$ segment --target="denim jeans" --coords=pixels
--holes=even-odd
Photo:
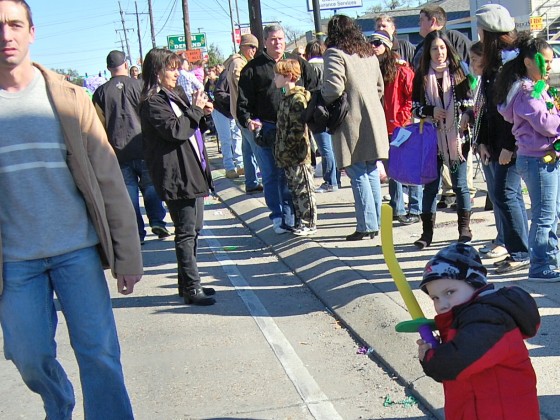
[[[457,205],[457,211],[470,211],[471,207],[470,194],[467,179],[467,162],[464,161],[455,166],[454,170],[449,170],[452,184],[452,188],[456,195]],[[437,167],[438,171],[438,177],[430,183],[425,185],[423,193],[422,206],[422,213],[436,213],[437,205],[437,195],[442,177],[443,160],[438,156],[438,163]]]
[[[312,134],[316,142],[321,155],[321,162],[323,179],[326,184],[339,187],[341,183],[341,172],[337,169],[335,157],[334,155],[331,136],[325,132]]]
[[[263,182],[265,203],[271,212],[269,216],[271,220],[281,218],[286,225],[293,225],[294,212],[291,193],[288,187],[285,171],[277,166],[275,160],[272,147],[257,146],[257,151],[256,153],[260,168]]]
[[[559,171],[559,162],[546,164],[540,157],[517,156],[516,167],[523,179],[527,187],[531,202],[531,224],[528,237],[530,256],[530,263],[529,276],[542,274],[546,270],[553,270],[558,268],[558,239],[556,233],[558,214],[558,197],[560,192]]]
[[[188,289],[192,289],[200,287],[200,278],[198,270],[196,257],[197,253],[197,247],[199,232],[203,229],[204,213],[204,201],[203,197],[192,199],[170,200],[166,202],[172,219],[174,223],[175,235],[175,247],[178,269],[179,283]]]
[[[149,222],[151,227],[157,226],[162,227],[167,226],[164,220],[166,213],[165,209],[154,187],[145,161],[140,159],[119,163],[126,187],[132,203],[135,210],[139,234],[141,241],[145,238],[146,234],[144,221],[141,212],[139,202],[139,189],[142,194],[144,201],[144,205]]]
[[[398,216],[402,216],[407,214],[418,215],[421,213],[421,205],[423,194],[423,186],[413,185],[404,185],[399,182],[389,178],[389,193],[391,197],[390,204],[394,211],[394,215]],[[408,213],[404,201],[404,190],[408,190],[409,202],[408,206],[409,208]]]
[[[482,164],[482,169],[484,173],[486,179],[488,196],[491,202],[494,204],[495,200],[494,190],[496,165],[491,162],[487,165]],[[498,206],[494,206],[493,212],[494,216],[497,235],[493,242],[497,245],[502,246],[504,245],[504,227],[503,216]]]
[[[234,119],[229,118],[218,111],[214,109],[212,115],[220,143],[223,159],[223,165],[225,170],[235,170],[243,167],[242,152],[242,145],[241,132]]]
[[[89,419],[133,419],[133,413],[125,386],[120,357],[120,350],[108,287],[96,246],[83,249],[52,257],[34,260],[3,263],[4,290],[0,298],[0,321],[3,332],[5,358],[13,361],[27,386],[41,396],[48,420],[70,420],[75,402],[73,388],[62,367],[56,359],[56,347],[55,336],[58,318],[53,295],[55,293],[66,321],[71,342],[79,367],[83,396],[85,417]]]
[[[514,159],[508,165],[502,165],[495,161],[489,163],[494,166],[494,186],[493,193],[495,198],[494,207],[498,207],[503,218],[504,228],[504,245],[513,260],[518,261],[524,261],[529,258],[528,239],[528,223],[526,210],[521,189],[521,178]]]
[[[259,184],[258,175],[258,170],[261,164],[257,155],[257,146],[254,140],[254,132],[246,128],[241,128],[242,140],[242,153],[245,175],[245,184],[246,190],[255,189]]]
[[[359,162],[351,165],[345,168],[347,174],[350,180],[354,198],[357,222],[356,232],[370,232],[379,231],[380,226],[381,208],[382,198],[379,172],[377,168],[376,161],[369,161],[365,162]]]

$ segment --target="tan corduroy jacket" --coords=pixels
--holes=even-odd
[[[34,63],[44,76],[49,97],[60,121],[68,154],[67,162],[77,187],[83,196],[91,219],[100,240],[100,254],[104,267],[111,269],[113,276],[117,274],[130,275],[139,275],[143,273],[143,265],[135,213],[125,186],[120,168],[113,150],[107,139],[106,132],[97,115],[92,102],[83,89],[64,80],[62,76]],[[0,236],[0,268],[2,265],[2,245]],[[3,289],[3,281],[0,270],[0,295]]]

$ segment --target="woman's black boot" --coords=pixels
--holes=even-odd
[[[216,302],[215,299],[206,295],[202,287],[196,287],[198,288],[185,289],[183,293],[183,297],[185,304],[189,304],[203,306],[208,306],[212,305]]]
[[[379,234],[378,233],[377,231],[369,232],[361,232],[355,231],[355,232],[347,236],[346,235],[346,240],[349,241],[354,241],[361,240],[366,237],[368,236],[372,239]]]
[[[459,235],[458,242],[465,243],[469,243],[472,239],[472,232],[470,229],[470,224],[471,212],[466,210],[461,210],[457,212],[458,216],[458,227]]]
[[[423,229],[421,237],[413,244],[419,249],[423,249],[431,244],[433,236],[433,231],[435,223],[435,219],[436,213],[421,213],[420,217],[422,221],[422,229]]]

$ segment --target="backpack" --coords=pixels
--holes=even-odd
[[[218,79],[214,88],[214,100],[213,104],[215,109],[230,119],[234,118],[232,116],[230,106],[230,93],[229,84],[227,80],[227,71],[223,70],[220,74]]]

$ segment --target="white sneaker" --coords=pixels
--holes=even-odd
[[[317,232],[317,228],[315,227],[311,227],[303,226],[293,231],[294,234],[298,236],[309,236],[313,235]]]
[[[282,228],[283,221],[281,218],[276,218],[272,220],[273,224],[273,229],[276,234],[283,234],[289,231],[287,229]]]

